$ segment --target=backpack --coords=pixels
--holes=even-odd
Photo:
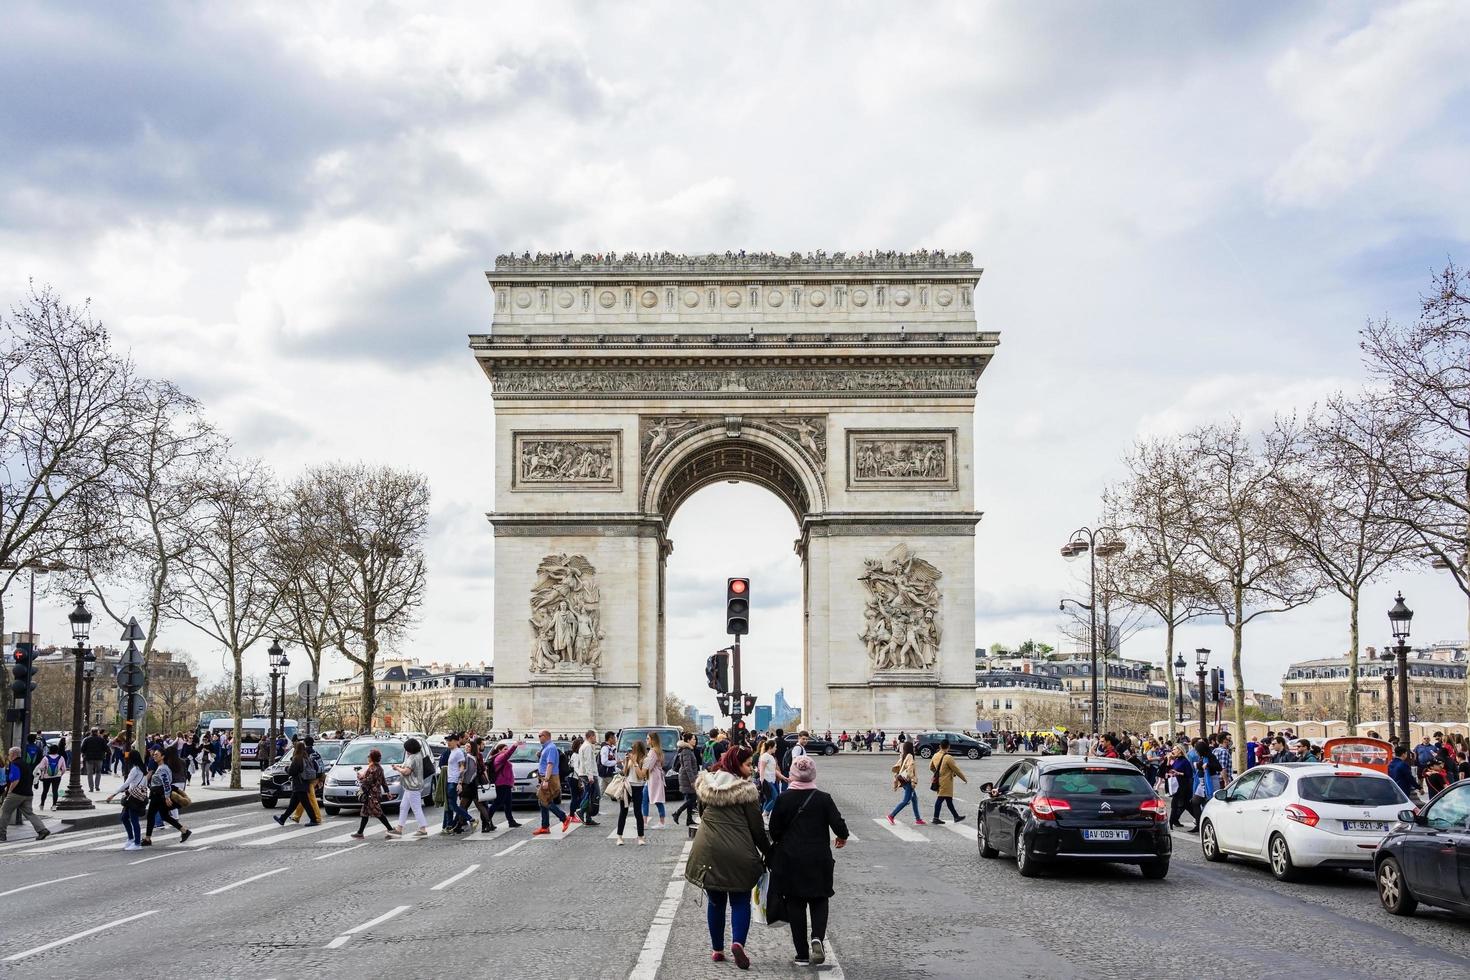
[[[320,771],[318,766],[316,753],[312,752],[307,754],[303,764],[302,779],[307,782],[313,782],[320,776]]]
[[[47,769],[47,778],[58,777],[58,770],[61,757],[58,755],[53,756],[49,755],[46,757]]]
[[[563,750],[559,750],[558,776],[561,780],[565,781],[573,775],[572,771],[571,760],[569,753]]]

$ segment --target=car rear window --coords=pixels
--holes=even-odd
[[[1298,793],[1302,799],[1307,801],[1357,806],[1383,806],[1407,803],[1407,798],[1391,779],[1374,776],[1355,774],[1324,774],[1300,778],[1297,784]]]
[[[524,744],[515,750],[511,757],[511,761],[516,762],[536,762],[539,758],[540,748],[539,744]]]
[[[1109,768],[1096,767],[1061,770],[1045,774],[1043,789],[1044,793],[1062,796],[1111,795],[1152,795],[1153,791],[1141,773]]]

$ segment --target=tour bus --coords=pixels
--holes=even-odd
[[[272,726],[269,718],[241,718],[241,735],[240,756],[242,763],[257,761],[257,744],[266,737],[266,733]],[[223,735],[234,731],[234,719],[230,717],[212,719],[209,723],[209,732]],[[288,739],[293,738],[298,728],[296,720],[284,719],[283,730]]]

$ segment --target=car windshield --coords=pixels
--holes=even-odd
[[[388,765],[402,763],[405,754],[402,742],[394,741],[385,742],[354,742],[341,751],[337,762],[346,765],[364,765],[368,763],[370,750],[377,749],[382,753],[381,764]]]
[[[1152,795],[1152,789],[1141,773],[1102,767],[1083,767],[1052,772],[1045,774],[1043,792],[1048,795],[1073,796],[1102,795],[1106,796],[1125,795]]]
[[[1378,806],[1399,805],[1407,802],[1407,798],[1391,779],[1355,774],[1325,774],[1301,778],[1297,785],[1299,797],[1307,801],[1356,806]]]
[[[317,743],[314,747],[324,762],[329,763],[336,761],[343,751],[343,743]]]
[[[634,742],[642,740],[646,747],[649,743],[649,735],[654,732],[659,736],[661,748],[667,751],[674,746],[678,738],[677,734],[671,729],[647,728],[624,729],[620,734],[617,747],[617,751],[621,754],[630,750]]]
[[[524,744],[515,750],[511,758],[512,762],[529,762],[533,763],[538,760],[540,751],[540,744],[530,743]]]

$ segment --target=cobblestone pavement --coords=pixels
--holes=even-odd
[[[257,807],[197,814],[187,846],[161,830],[150,850],[123,853],[121,829],[72,832],[0,846],[0,976],[286,977],[447,976],[590,978],[732,978],[740,971],[710,961],[701,893],[682,880],[683,827],[651,832],[649,847],[613,846],[614,811],[598,826],[532,840],[529,826],[492,835],[383,841],[381,827],[363,843],[349,838],[357,820],[337,817],[321,829],[279,828]],[[1128,867],[1091,867],[1023,881],[1009,860],[980,861],[971,824],[890,829],[883,816],[895,801],[887,772],[892,756],[873,754],[819,760],[819,784],[833,793],[855,838],[839,853],[827,966],[795,967],[787,927],[752,926],[752,976],[854,978],[1043,977],[1463,977],[1470,973],[1470,923],[1429,910],[1403,920],[1382,913],[1367,874],[1324,874],[1296,884],[1279,884],[1261,866],[1203,864],[1193,836],[1181,834],[1169,878],[1150,883]],[[961,788],[960,809],[973,815],[976,783],[1000,775],[1010,758],[961,763],[972,782]]]

